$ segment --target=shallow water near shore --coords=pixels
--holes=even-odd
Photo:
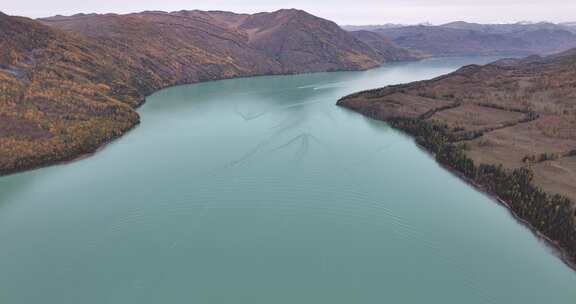
[[[576,275],[526,228],[516,222],[507,210],[442,168],[406,136],[379,122],[334,105],[338,98],[356,91],[439,76],[466,64],[490,62],[496,58],[436,58],[419,62],[391,64],[371,71],[245,78],[174,87],[155,93],[140,109],[142,124],[89,159],[0,178],[0,303],[20,304],[39,303],[73,304],[224,303],[535,303],[573,304],[576,299]]]

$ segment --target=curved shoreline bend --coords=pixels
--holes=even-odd
[[[136,101],[136,105],[131,110],[131,115],[123,124],[120,128],[106,134],[100,138],[91,138],[84,143],[76,145],[72,148],[61,151],[57,153],[41,155],[35,155],[27,159],[25,158],[20,159],[20,164],[9,167],[2,167],[0,161],[0,177],[48,167],[56,165],[66,164],[75,161],[84,159],[93,155],[104,148],[109,144],[120,138],[135,128],[141,123],[139,113],[137,113],[137,109],[146,103],[148,97],[159,91],[173,87],[184,85],[191,85],[209,82],[243,78],[275,76],[281,76],[300,75],[320,73],[357,72],[373,69],[383,66],[384,64],[367,68],[343,69],[327,71],[322,71],[295,73],[250,74],[231,77],[226,77],[196,81],[178,83],[173,85],[163,86],[147,94],[139,100]]]

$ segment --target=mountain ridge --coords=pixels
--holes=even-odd
[[[67,31],[89,36],[94,36],[93,26],[105,18],[129,19],[134,17],[142,22],[185,23],[191,26],[200,27],[200,22],[249,38],[244,42],[256,52],[261,52],[278,61],[284,73],[294,73],[316,71],[347,70],[364,69],[374,67],[387,60],[367,46],[339,28],[335,23],[312,15],[302,10],[290,9],[284,9],[269,13],[242,14],[220,11],[201,11],[151,12],[145,12],[122,15],[89,15],[49,18],[39,19],[44,23]],[[310,66],[309,70],[301,70],[306,66]],[[308,59],[299,62],[303,57]],[[401,49],[395,45],[390,47]],[[118,31],[115,35],[122,36]],[[284,49],[280,50],[281,45]]]

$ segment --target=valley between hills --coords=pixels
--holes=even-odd
[[[567,50],[576,46],[576,33],[563,28],[489,29],[475,25],[455,23],[441,27],[410,27],[345,31],[335,23],[298,10],[282,10],[271,13],[245,14],[210,11],[146,12],[123,15],[111,14],[84,14],[46,18],[37,20],[0,14],[0,176],[70,160],[94,151],[130,130],[141,121],[135,109],[153,92],[171,86],[238,77],[372,69],[388,62],[414,60],[436,56],[559,54],[544,57],[532,56],[522,59],[507,59],[483,66],[466,66],[455,72],[435,79],[362,92],[342,98],[338,104],[389,124],[414,136],[419,144],[435,154],[438,161],[499,198],[520,218],[560,248],[568,261],[576,262],[576,118],[576,52]]]

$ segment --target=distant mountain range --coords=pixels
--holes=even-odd
[[[397,46],[379,34],[370,33],[369,37],[347,32],[334,23],[298,10],[280,10],[275,12],[250,15],[216,11],[181,11],[169,13],[152,11],[125,15],[109,14],[80,14],[72,16],[59,16],[37,20],[0,14],[0,174],[21,170],[70,159],[93,151],[103,144],[121,135],[139,122],[139,116],[133,109],[144,101],[144,97],[159,89],[174,85],[244,76],[347,70],[361,70],[376,67],[387,61],[418,59],[412,53]]]
[[[440,26],[449,28],[471,30],[483,32],[488,33],[513,33],[530,31],[547,30],[574,30],[567,24],[559,24],[547,22],[540,22],[536,23],[526,22],[515,23],[505,24],[486,24],[472,23],[461,21],[452,22]]]
[[[499,55],[515,55],[548,54],[564,51],[576,47],[576,27],[571,23],[560,24],[548,23],[483,24],[471,23],[459,21],[437,26],[430,25],[396,26],[387,26],[383,27],[371,26],[367,27],[368,30],[381,34],[389,38],[398,45],[414,51],[420,51],[433,56]]]

